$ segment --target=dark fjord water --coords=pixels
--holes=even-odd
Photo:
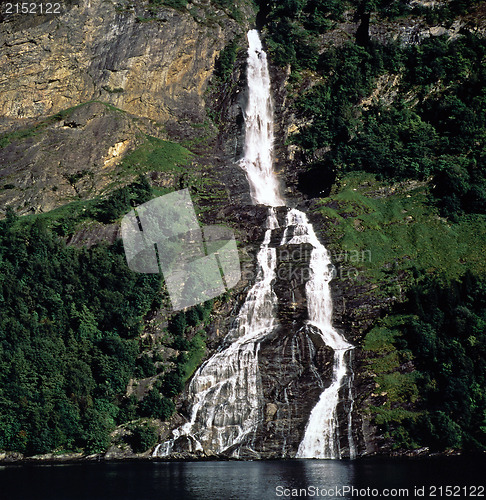
[[[26,465],[0,467],[0,498],[7,500],[104,500],[108,499],[125,500],[201,500],[262,500],[282,498],[323,498],[327,499],[348,498],[409,498],[486,498],[486,493],[483,488],[486,481],[486,459],[452,457],[431,459],[362,459],[353,461],[345,460],[291,460],[256,462],[155,462],[109,463],[43,466]],[[456,487],[446,491],[445,486]]]

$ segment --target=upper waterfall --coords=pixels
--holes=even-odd
[[[257,30],[250,30],[247,35],[249,44],[248,53],[248,66],[247,73],[249,93],[247,105],[245,111],[245,135],[244,154],[240,164],[245,171],[249,182],[252,199],[255,204],[261,204],[273,207],[286,205],[280,194],[279,185],[273,170],[273,151],[274,135],[273,106],[271,96],[271,85],[266,53],[262,50],[262,44]]]

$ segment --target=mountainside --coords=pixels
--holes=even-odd
[[[287,148],[280,151],[278,159],[287,166],[289,184],[308,199],[306,206],[337,266],[334,291],[335,322],[359,348],[355,354],[355,423],[361,453],[392,453],[484,449],[484,376],[484,259],[481,254],[485,235],[484,158],[484,6],[481,2],[428,4],[399,2],[356,3],[356,11],[346,11],[340,3],[295,2],[284,7],[268,1],[266,15],[267,42],[274,61],[287,67],[280,126],[286,131]]]
[[[106,458],[148,455],[191,417],[188,383],[200,363],[229,345],[226,337],[257,275],[257,252],[264,240],[267,207],[252,204],[246,175],[238,163],[244,147],[244,110],[248,98],[246,32],[257,23],[269,56],[275,120],[274,168],[289,206],[306,212],[335,267],[332,289],[335,327],[354,346],[352,362],[354,374],[351,430],[358,455],[485,450],[486,446],[486,217],[485,123],[486,9],[484,2],[465,1],[417,2],[380,2],[325,0],[252,1],[196,0],[99,2],[67,1],[60,15],[2,14],[0,28],[0,147],[0,342],[0,448],[7,458],[53,453],[77,457],[101,452]],[[306,287],[311,246],[280,244],[273,287],[278,300],[276,329],[258,345],[259,424],[251,440],[225,450],[223,455],[244,458],[294,457],[322,388],[331,384],[333,355],[307,321]],[[235,231],[243,277],[235,288],[214,300],[173,313],[162,276],[132,273],[125,262],[119,221],[130,209],[155,197],[188,187],[201,225],[221,224]],[[342,454],[348,456],[348,400],[342,388],[338,412]],[[213,449],[195,452],[191,439],[179,439],[172,456],[212,456]],[[286,209],[278,207],[272,245],[284,241]]]

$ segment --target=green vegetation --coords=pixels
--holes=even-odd
[[[76,450],[88,453],[103,452],[109,446],[115,426],[129,424],[127,442],[137,453],[153,446],[156,434],[150,424],[140,424],[140,419],[169,419],[175,410],[174,400],[205,354],[204,329],[213,306],[212,301],[176,315],[159,341],[148,350],[140,335],[144,330],[145,318],[169,302],[161,276],[134,273],[128,269],[120,239],[113,245],[98,245],[88,248],[68,247],[61,238],[72,235],[82,226],[89,230],[103,224],[116,222],[134,206],[179,187],[195,186],[195,199],[205,202],[215,196],[203,188],[210,182],[196,172],[186,173],[184,168],[192,157],[192,153],[181,145],[145,135],[143,143],[123,159],[116,171],[117,177],[108,188],[105,196],[90,200],[79,200],[47,213],[18,217],[10,206],[0,225],[0,449],[31,454]],[[68,118],[73,108],[51,117],[34,128],[2,137],[5,144],[38,134],[51,122]],[[136,379],[151,379],[141,399],[126,395],[128,382]],[[171,182],[171,186],[153,188],[145,174],[163,172]],[[173,359],[166,360],[163,353],[165,347],[176,349]],[[74,174],[68,181],[75,183],[81,174]]]
[[[447,22],[454,18],[455,16],[460,15],[470,14],[474,12],[474,8],[483,0],[450,0],[452,1],[442,5],[438,8],[426,9],[421,9],[417,7],[416,12],[425,16],[427,22],[431,23],[438,23],[436,24]]]
[[[354,12],[355,21],[360,21],[361,25],[356,36],[359,42],[369,43],[368,27],[371,14],[376,14],[379,20],[385,19],[390,20],[402,17],[413,16],[424,17],[430,24],[450,23],[459,15],[463,15],[471,11],[482,0],[454,0],[434,6],[413,5],[407,0],[350,0],[346,1],[336,0],[257,0],[265,19],[265,30],[269,36],[268,45],[273,60],[280,65],[292,64],[293,69],[314,69],[319,53],[318,46],[319,36],[331,30],[338,21],[342,21],[344,12],[349,11]]]
[[[369,409],[376,423],[397,449],[425,446],[438,451],[449,448],[486,449],[486,278],[486,178],[485,159],[486,120],[485,75],[486,41],[466,30],[453,39],[432,36],[415,45],[380,44],[370,39],[368,25],[371,12],[384,19],[422,15],[430,22],[451,22],[457,14],[472,10],[475,0],[454,0],[435,8],[413,6],[407,1],[261,0],[267,45],[273,62],[291,68],[289,101],[303,126],[289,140],[299,146],[307,171],[300,176],[300,189],[315,200],[314,208],[327,219],[333,250],[371,255],[354,264],[359,272],[357,280],[369,286],[368,296],[383,302],[391,298],[395,305],[363,338],[364,366],[375,383]],[[113,181],[101,199],[74,202],[46,214],[17,218],[10,207],[0,229],[0,448],[30,454],[64,450],[105,451],[117,424],[129,432],[121,438],[136,452],[144,452],[155,444],[158,432],[147,419],[168,420],[175,410],[175,400],[206,354],[205,329],[214,305],[212,301],[158,320],[162,335],[152,346],[142,335],[146,318],[168,300],[160,276],[134,274],[127,268],[121,243],[81,248],[68,247],[60,237],[72,235],[82,225],[114,223],[134,206],[178,187],[193,187],[199,213],[210,208],[225,195],[195,167],[186,169],[195,156],[185,147],[201,146],[212,131],[203,123],[206,135],[189,139],[182,145],[140,134],[141,145],[118,164]],[[361,24],[355,40],[327,50],[323,39],[351,7]],[[236,38],[222,50],[216,63],[214,83],[228,93],[239,44]],[[24,129],[0,136],[0,147],[38,135],[50,124],[68,118],[74,107]],[[237,2],[214,0],[201,19],[214,23],[214,6],[237,20],[243,19]],[[152,15],[163,6],[186,12],[189,0],[149,0]],[[143,397],[127,396],[128,381],[145,379]],[[152,187],[147,177],[150,172],[164,172],[164,187]],[[170,360],[163,354],[166,347],[173,349]],[[105,86],[109,94],[123,91]],[[74,185],[80,173],[67,179]],[[0,189],[15,188],[10,182]]]
[[[363,171],[375,173],[383,179],[399,180],[408,179],[424,180],[430,177],[435,185],[434,197],[443,214],[453,220],[465,213],[486,213],[486,174],[484,165],[486,128],[486,101],[482,92],[486,75],[482,62],[486,54],[486,41],[469,34],[451,42],[441,37],[430,38],[421,45],[403,49],[397,47],[373,45],[365,48],[352,44],[325,52],[318,67],[326,76],[325,81],[315,86],[296,101],[296,108],[313,123],[302,130],[292,139],[303,148],[307,157],[312,157],[320,148],[330,148],[330,152],[309,167],[309,173],[302,178],[302,189],[311,184],[308,178],[333,179],[351,171]],[[371,91],[377,77],[388,72],[403,75],[392,102],[373,102],[356,113],[356,107]],[[407,96],[412,91],[419,99],[411,101]],[[320,188],[314,182],[310,195]]]
[[[216,60],[215,65],[214,76],[219,82],[217,83],[224,83],[228,82],[232,74],[234,66],[236,59],[238,46],[236,40],[233,40],[227,44],[220,53]]]
[[[149,0],[149,4],[155,6],[166,6],[171,7],[175,9],[183,11],[185,10],[188,3],[188,0]]]
[[[127,426],[127,428],[130,432],[130,435],[126,437],[126,441],[131,447],[133,452],[138,453],[142,453],[151,448],[157,443],[158,437],[157,432],[154,426],[146,423],[145,424],[131,425]]]
[[[89,200],[77,200],[49,212],[30,216],[22,220],[27,224],[36,219],[41,219],[60,236],[70,236],[83,224],[88,224],[93,221],[108,223],[115,222],[128,212],[133,207],[173,190],[178,178],[187,177],[187,184],[196,186],[200,188],[206,181],[195,176],[190,178],[184,173],[184,167],[192,157],[192,152],[177,143],[166,141],[150,136],[145,136],[145,141],[136,149],[127,155],[117,167],[115,174],[115,179],[108,188],[105,196]],[[162,172],[173,175],[173,187],[153,189],[145,175],[151,172]],[[29,136],[39,129],[34,128],[23,132],[22,138]],[[67,179],[74,184],[82,174],[78,173]],[[10,141],[20,139],[11,135],[3,137]],[[10,189],[16,186],[7,183],[2,189]],[[65,117],[75,108],[61,113]],[[134,182],[126,183],[135,178]]]
[[[486,430],[484,426],[486,415],[486,280],[467,272],[461,279],[452,282],[446,287],[429,276],[422,280],[410,292],[406,307],[414,316],[407,326],[404,347],[411,350],[415,358],[415,365],[422,375],[420,390],[424,414],[417,424],[416,435],[434,449],[449,447],[462,447],[468,450],[486,450]]]
[[[169,396],[175,396],[183,390],[184,384],[192,375],[203,359],[206,353],[206,349],[204,329],[209,323],[210,315],[214,305],[213,300],[209,300],[203,304],[199,304],[185,311],[180,311],[171,318],[168,325],[168,331],[173,338],[169,346],[176,350],[180,353],[173,360],[174,366],[172,370],[164,374],[161,380],[160,387],[163,393]],[[188,337],[186,332],[191,332],[192,336]]]
[[[316,208],[332,224],[328,232],[332,237],[334,251],[370,255],[351,264],[358,270],[357,281],[371,285],[370,297],[400,300],[405,295],[405,303],[398,303],[389,311],[389,315],[370,330],[363,339],[363,349],[367,356],[365,364],[375,383],[374,402],[368,409],[385,437],[390,438],[398,450],[427,446],[437,452],[451,447],[475,450],[486,448],[484,417],[486,406],[483,360],[486,343],[485,331],[486,298],[485,291],[486,261],[483,250],[486,246],[486,217],[481,214],[459,216],[453,224],[439,216],[438,210],[429,203],[431,196],[426,184],[413,181],[391,184],[377,180],[373,174],[351,173],[343,177],[330,196],[319,201]],[[463,386],[469,387],[466,398],[461,390]],[[462,407],[465,415],[458,417]]]
[[[340,249],[349,252],[369,252],[371,258],[355,264],[365,274],[367,279],[380,284],[380,293],[391,294],[398,271],[406,271],[409,284],[415,280],[413,273],[417,270],[436,274],[444,283],[456,279],[468,270],[481,274],[486,273],[486,261],[483,250],[486,245],[486,217],[482,215],[461,216],[453,225],[439,215],[438,210],[429,204],[430,194],[424,183],[410,183],[390,185],[382,181],[377,181],[373,175],[356,173],[347,175],[335,186],[331,195],[318,201],[315,209],[333,223],[329,230]]]
[[[417,16],[424,17],[429,24],[436,24],[449,22],[459,15],[464,15],[471,11],[481,0],[452,0],[428,5],[411,3],[407,0],[349,0],[343,4],[354,11],[357,19],[363,20],[363,17],[372,13],[376,14],[379,20],[396,20],[400,18],[413,17]],[[328,1],[323,3],[331,3]]]
[[[128,270],[121,244],[81,249],[69,247],[49,230],[45,220],[37,219],[30,226],[19,221],[9,212],[7,219],[1,223],[0,248],[0,300],[2,311],[0,322],[0,448],[31,454],[57,450],[83,449],[89,452],[103,451],[109,441],[129,379],[133,376],[139,345],[137,338],[143,327],[143,318],[151,310],[160,306],[163,297],[160,276],[137,274]]]
[[[109,194],[109,196],[95,204],[88,213],[89,216],[101,222],[106,223],[113,222],[120,218],[127,213],[128,213],[131,207],[138,206],[148,201],[153,198],[153,192],[150,184],[144,176],[140,176],[137,182],[116,190]]]
[[[338,0],[270,0],[264,3],[263,8],[268,12],[265,30],[269,35],[267,42],[270,55],[275,63],[283,66],[290,64],[294,70],[309,69],[315,69],[319,58],[319,52],[318,35],[328,31],[341,16],[345,9],[345,4]]]
[[[215,7],[224,9],[227,14],[234,19],[239,22],[243,21],[243,16],[239,7],[238,3],[233,0],[212,0],[212,3]]]
[[[154,192],[145,176],[139,176],[136,181],[126,186],[116,189],[104,198],[75,201],[48,212],[29,216],[19,220],[19,224],[29,226],[36,220],[42,221],[59,236],[71,236],[81,225],[96,221],[107,223],[115,222],[127,213],[133,207],[145,202],[154,197]]]
[[[385,179],[431,179],[436,186],[434,197],[443,214],[452,219],[465,213],[486,213],[486,176],[484,167],[486,127],[486,100],[484,96],[486,41],[470,32],[464,32],[460,37],[450,40],[445,36],[427,38],[421,44],[404,46],[388,43],[384,45],[369,40],[365,43],[352,42],[320,52],[318,37],[332,25],[331,20],[338,20],[344,6],[341,2],[323,1],[289,0],[285,2],[268,2],[267,44],[276,64],[292,65],[295,94],[295,109],[309,124],[292,137],[292,141],[302,147],[309,166],[309,174],[302,177],[301,188],[314,196],[325,190],[335,179],[350,171],[363,171],[375,173]],[[361,2],[354,2],[358,16],[373,11],[391,18],[404,9],[407,2]],[[394,94],[362,104],[376,87],[379,77],[387,75],[396,78]],[[476,2],[458,1],[447,4],[450,19],[468,9]],[[301,92],[302,69],[314,71],[317,84]],[[322,15],[327,22],[315,29],[309,25],[310,20],[316,20]],[[330,148],[330,152],[323,156],[319,151]]]
[[[91,453],[104,451],[110,443],[110,435],[117,425],[136,420],[141,417],[168,420],[176,407],[171,399],[179,394],[205,354],[204,327],[208,322],[213,305],[212,301],[178,313],[169,321],[167,345],[177,350],[167,373],[156,353],[148,355],[139,339],[144,327],[144,317],[167,301],[161,276],[134,273],[128,269],[120,239],[113,246],[101,245],[89,249],[69,247],[49,228],[47,218],[18,218],[9,208],[6,220],[0,223],[0,301],[2,313],[0,323],[0,449],[18,451],[29,455],[51,451],[82,450]],[[155,387],[140,401],[125,395],[129,379],[156,377]],[[130,444],[134,450],[140,450],[150,442],[151,432],[144,428],[132,432]]]
[[[415,448],[428,445],[432,451],[442,451],[449,448],[460,448],[470,451],[486,450],[486,444],[486,280],[475,277],[472,273],[466,273],[461,279],[453,281],[447,286],[428,276],[423,276],[410,291],[408,301],[400,307],[401,311],[385,319],[380,326],[373,328],[366,336],[363,347],[368,356],[368,368],[375,374],[376,392],[386,398],[382,405],[369,407],[385,436],[392,437],[396,448]]]
[[[58,113],[58,114],[52,116],[47,119],[41,121],[34,125],[30,127],[24,128],[10,132],[4,134],[0,136],[0,148],[3,148],[7,146],[11,143],[17,141],[21,141],[30,137],[34,137],[39,134],[43,132],[47,126],[58,121],[59,121],[65,117],[65,114]],[[71,111],[76,108],[71,108],[70,110],[66,110],[66,113]]]
[[[21,141],[28,138],[33,137],[41,133],[50,125],[59,121],[68,119],[75,110],[81,107],[95,102],[103,105],[112,111],[115,111],[121,113],[125,112],[107,103],[104,103],[100,101],[88,101],[88,102],[63,110],[51,116],[36,123],[35,125],[10,132],[0,135],[0,148],[3,148],[12,142]]]
[[[25,139],[26,138],[35,136],[43,130],[47,124],[41,123],[33,127],[27,129],[23,129],[5,134],[0,137],[0,149],[5,147],[12,142]]]
[[[176,143],[163,140],[147,135],[142,145],[130,153],[126,155],[121,163],[118,167],[117,176],[122,178],[127,176],[140,175],[146,174],[148,171],[169,172],[180,172],[185,171],[183,167],[187,165],[192,155],[190,151]]]
[[[145,417],[156,418],[164,420],[168,420],[173,413],[175,408],[174,403],[168,398],[178,394],[182,390],[182,386],[178,392],[166,393],[168,397],[162,396],[158,390],[152,389],[141,402],[139,406],[139,414]]]
[[[206,353],[206,346],[204,336],[199,334],[192,338],[189,344],[187,359],[183,359],[183,364],[180,370],[182,375],[182,378],[184,382],[190,379],[190,378],[194,372],[203,360]]]
[[[353,135],[359,122],[354,107],[366,96],[372,91],[376,77],[385,70],[394,71],[397,67],[393,57],[393,46],[384,46],[378,45],[365,48],[349,43],[342,47],[330,49],[321,55],[316,66],[326,77],[324,81],[303,94],[296,102],[296,108],[305,116],[314,118],[313,123],[302,131],[296,138],[295,142],[302,146],[306,152],[310,153],[319,148],[330,146],[335,147],[339,144],[347,142]]]

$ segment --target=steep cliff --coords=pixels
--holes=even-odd
[[[172,429],[186,422],[190,412],[181,381],[187,382],[197,365],[220,348],[255,277],[257,251],[263,239],[266,207],[252,205],[244,173],[238,164],[243,148],[243,112],[246,101],[246,44],[244,35],[255,14],[251,2],[239,2],[239,17],[222,2],[194,1],[176,10],[158,2],[69,2],[58,16],[4,15],[1,25],[0,131],[0,212],[12,208],[29,225],[39,215],[73,247],[95,247],[97,243],[118,242],[120,210],[106,220],[99,217],[100,205],[142,175],[147,178],[154,196],[185,187],[190,188],[201,223],[230,225],[238,239],[243,278],[236,288],[206,309],[173,315],[166,302],[146,311],[136,364],[126,393],[113,397],[123,416],[107,457],[130,456],[128,422],[152,414],[147,409],[152,388],[175,402],[176,413],[161,411],[155,419],[158,441],[166,439]],[[309,41],[295,36],[287,62],[271,31],[280,20],[268,19],[266,43],[277,64],[272,65],[272,84],[276,117],[275,169],[290,205],[306,210],[330,252],[338,273],[333,282],[334,324],[353,345],[354,388],[353,433],[359,454],[407,452],[421,444],[399,439],[402,419],[415,419],[419,411],[414,360],[392,342],[406,330],[392,321],[383,327],[382,318],[394,314],[414,282],[413,262],[419,270],[433,275],[446,265],[454,278],[462,275],[465,261],[474,272],[484,273],[484,258],[480,253],[484,224],[477,218],[452,225],[427,201],[433,188],[432,177],[394,181],[351,171],[356,157],[339,157],[332,169],[327,162],[339,145],[352,145],[363,132],[360,126],[376,106],[394,106],[402,98],[413,107],[434,95],[445,96],[452,82],[430,81],[423,97],[420,86],[407,85],[404,67],[383,67],[374,73],[366,64],[387,47],[407,47],[444,35],[449,40],[461,39],[465,31],[484,33],[483,7],[451,23],[431,21],[420,15],[393,19],[370,15],[368,48],[354,48],[343,72],[333,47],[346,50],[346,40],[354,39],[364,22],[346,10],[338,20],[329,15],[320,20],[322,32]],[[308,274],[309,246],[305,244],[280,246],[274,290],[278,298],[278,329],[259,346],[259,382],[262,392],[260,423],[251,440],[235,450],[241,458],[294,457],[310,414],[323,389],[331,383],[332,352],[306,322],[305,278]],[[346,94],[333,76],[351,71],[362,86]],[[343,393],[339,407],[341,437],[346,436],[345,407],[349,402]],[[438,251],[441,239],[461,247],[455,252]],[[93,318],[83,311],[77,328],[92,326]],[[336,107],[330,92],[318,94],[324,83],[343,101]],[[175,450],[187,454],[193,443],[185,439]],[[401,131],[402,137],[418,123],[412,120]],[[41,316],[34,320],[46,325],[52,320]],[[389,329],[380,338],[374,327]],[[340,446],[347,457],[347,441],[343,438]],[[82,400],[80,413],[92,408]],[[282,227],[285,214],[283,208],[278,215]],[[367,143],[362,151],[377,153]],[[472,69],[466,65],[463,72],[466,79]],[[418,129],[418,137],[432,130]],[[302,67],[309,55],[311,67]],[[466,234],[474,234],[465,245]]]
[[[38,15],[6,14],[2,23],[0,103],[1,124],[8,133],[2,140],[2,177],[5,188],[0,194],[2,208],[8,205],[22,213],[50,210],[71,199],[85,199],[101,193],[113,179],[113,170],[126,153],[132,151],[143,142],[143,134],[164,138],[192,140],[201,135],[194,125],[206,121],[205,100],[208,83],[214,68],[215,58],[228,41],[245,31],[244,27],[207,2],[193,3],[191,10],[180,11],[159,5],[152,7],[142,2],[104,3],[83,1],[66,4],[59,15]],[[99,101],[113,106],[91,104],[76,110],[64,111],[91,101]]]
[[[93,2],[85,0],[65,4],[60,15],[5,15],[2,25],[2,58],[0,64],[2,75],[0,109],[2,117],[12,119],[29,119],[54,114],[64,109],[92,100],[107,102],[132,114],[164,122],[169,120],[204,122],[204,93],[213,70],[215,57],[228,41],[241,32],[243,27],[206,1],[192,2],[193,9],[178,10],[158,5],[153,9],[145,2]]]

